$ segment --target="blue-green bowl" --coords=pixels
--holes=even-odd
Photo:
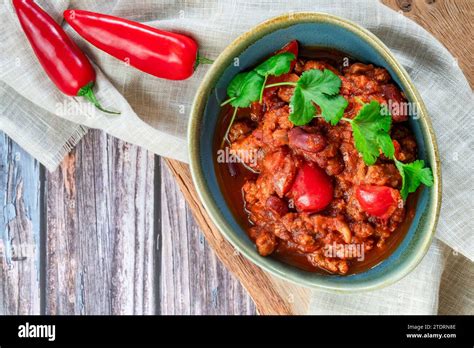
[[[258,25],[238,38],[221,53],[210,69],[197,92],[194,102],[188,129],[190,161],[193,180],[203,204],[215,224],[231,244],[242,254],[261,268],[281,278],[305,286],[330,289],[347,292],[379,288],[394,283],[409,273],[421,260],[429,248],[436,227],[441,201],[441,185],[439,157],[434,133],[423,102],[407,73],[388,49],[376,36],[352,22],[331,15],[320,13],[292,13],[274,18]],[[233,76],[254,66],[290,41],[296,39],[303,46],[320,46],[333,48],[346,53],[358,60],[386,68],[394,80],[404,92],[409,102],[416,103],[417,115],[411,115],[409,122],[418,142],[419,158],[424,159],[434,172],[434,185],[430,188],[423,187],[418,199],[415,216],[403,240],[390,256],[374,267],[364,272],[347,276],[327,275],[308,272],[289,265],[270,257],[263,257],[258,254],[254,245],[231,212],[219,187],[213,161],[213,139],[220,112],[220,103],[226,99],[226,88]],[[239,58],[239,65],[235,66],[235,58]]]

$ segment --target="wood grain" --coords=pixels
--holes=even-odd
[[[167,169],[162,171],[160,160],[147,151],[114,139],[98,131],[90,131],[74,151],[69,154],[55,172],[46,175],[47,256],[46,269],[46,314],[252,314],[256,312],[253,302],[239,283],[217,260],[194,222],[183,196]]]
[[[47,314],[155,314],[156,283],[154,270],[156,246],[154,233],[154,156],[143,149],[122,142],[97,131],[91,131],[74,151],[67,156],[57,171],[46,175],[47,228],[46,309]]]
[[[467,77],[472,87],[474,86],[474,60],[471,58],[474,51],[474,1],[468,0],[381,0],[382,3],[395,10],[400,11],[406,16],[412,19],[426,29],[444,45],[458,61],[459,65]]]
[[[161,176],[162,227],[160,236],[162,243],[161,268],[160,272],[161,277],[160,306],[162,314],[255,314],[255,307],[252,301],[239,283],[224,267],[216,258],[198,227],[172,175],[164,165]],[[212,246],[213,239],[208,239]]]
[[[262,314],[305,314],[308,310],[310,290],[289,283],[272,277],[240,256],[235,256],[231,245],[225,240],[217,229],[200,203],[193,185],[188,166],[176,161],[168,160],[167,163],[179,184],[201,229],[218,256],[230,271],[235,274],[249,292],[256,304],[258,312]],[[443,0],[431,1],[421,0],[416,1],[404,0],[382,0],[384,4],[396,10],[401,11],[424,27],[442,42],[458,60],[461,67],[466,74],[472,87],[474,83],[474,71],[472,58],[473,46],[472,28],[474,4],[471,0],[451,1]]]
[[[40,314],[40,201],[39,197],[40,187],[39,163],[32,158],[4,135],[0,133],[0,314]]]

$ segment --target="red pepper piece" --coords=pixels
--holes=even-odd
[[[303,212],[314,213],[325,209],[333,199],[333,186],[331,180],[327,174],[320,167],[306,163],[299,169],[291,191],[291,195],[294,199],[294,203],[298,211]]]
[[[378,217],[382,219],[386,219],[390,217],[396,209],[401,198],[399,191],[390,187],[386,186],[365,185],[357,186],[355,191],[356,197],[364,211],[370,215]]]
[[[173,80],[183,80],[188,78],[192,75],[198,63],[209,63],[210,61],[198,56],[198,45],[194,40],[186,36],[157,29],[140,23],[117,17],[83,10],[65,10],[64,15],[65,20],[86,40],[98,48],[136,68],[157,77]]]
[[[47,74],[57,87],[65,94],[71,96],[83,96],[92,103],[99,109],[105,112],[117,114],[117,112],[113,112],[103,109],[97,100],[93,92],[93,88],[95,81],[95,72],[90,62],[86,56],[72,40],[67,35],[64,31],[51,17],[32,0],[13,0],[13,5],[15,9],[21,25],[40,63]]]

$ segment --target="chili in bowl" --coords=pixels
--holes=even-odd
[[[240,37],[223,52],[204,80],[196,96],[189,127],[191,169],[198,192],[212,219],[230,242],[247,257],[261,267],[283,278],[303,285],[348,291],[372,289],[393,283],[413,269],[427,251],[436,225],[440,199],[440,175],[435,138],[423,103],[407,74],[377,38],[355,24],[333,16],[315,13],[300,13],[271,19]]]

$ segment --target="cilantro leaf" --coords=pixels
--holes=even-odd
[[[276,54],[265,61],[259,65],[254,69],[258,74],[265,77],[270,75],[279,76],[289,72],[291,67],[291,62],[296,58],[294,54],[289,52],[284,53]]]
[[[319,106],[321,110],[321,114],[327,122],[328,122],[332,125],[336,125],[341,119],[348,104],[348,101],[344,97],[340,95],[332,96],[328,96],[324,94],[320,94],[315,96],[315,101]]]
[[[251,72],[246,72],[237,74],[232,80],[229,85],[227,89],[227,94],[231,99],[230,104],[235,107],[245,108],[250,106],[251,103],[259,99],[261,89],[263,85],[264,81],[264,77],[261,76],[254,71],[249,71]]]
[[[355,118],[350,121],[353,132],[355,147],[362,155],[364,162],[368,165],[374,164],[380,154],[380,149],[389,158],[393,158],[394,154],[394,146],[389,134],[392,120],[390,114],[376,101],[371,101],[371,103],[364,105]]]
[[[290,111],[289,119],[293,124],[297,126],[301,126],[306,124],[310,122],[313,118],[316,112],[316,108],[311,100],[306,98],[303,91],[299,88],[295,88],[294,93],[290,101]]]
[[[395,159],[395,164],[401,175],[402,179],[402,188],[400,192],[403,199],[406,200],[409,193],[415,192],[420,185],[422,183],[429,187],[433,186],[433,176],[432,172],[430,168],[424,168],[425,164],[423,160],[417,160],[413,162],[405,164]]]
[[[321,109],[322,115],[325,120],[333,125],[337,124],[343,115],[344,111],[348,104],[347,100],[338,94],[341,86],[341,81],[339,77],[331,71],[327,69],[323,71],[315,69],[311,69],[303,73],[297,82],[294,93],[290,101],[290,121],[297,125],[303,125],[309,123],[315,115],[316,109],[312,102],[317,104]]]
[[[338,94],[341,86],[341,81],[339,77],[331,71],[327,69],[323,71],[316,69],[312,69],[303,73],[298,81],[298,86],[306,93],[310,96],[323,93],[329,95],[334,95]]]

